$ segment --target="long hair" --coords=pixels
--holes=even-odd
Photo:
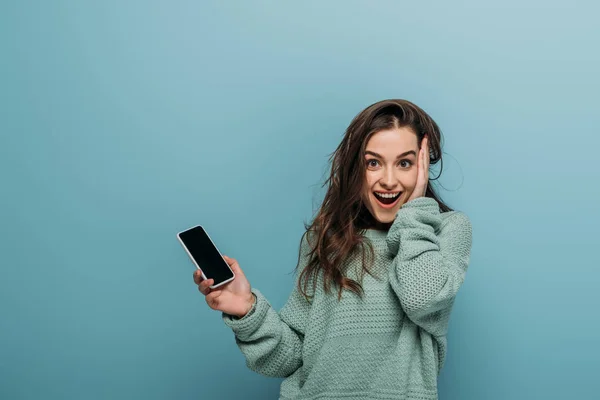
[[[435,121],[423,110],[411,102],[400,99],[392,99],[378,102],[367,107],[354,118],[346,130],[343,139],[334,152],[329,155],[331,166],[330,176],[322,186],[329,185],[320,209],[310,224],[304,223],[309,246],[308,261],[301,272],[298,281],[298,289],[308,299],[313,296],[308,294],[308,282],[312,280],[313,293],[317,283],[317,278],[321,273],[325,292],[330,293],[332,284],[338,287],[338,301],[344,288],[363,296],[363,289],[359,282],[344,276],[343,262],[358,249],[362,249],[362,274],[367,273],[372,275],[365,260],[366,255],[365,241],[359,231],[373,226],[377,222],[365,205],[361,196],[366,170],[366,162],[363,156],[368,141],[373,134],[386,129],[409,127],[416,135],[419,146],[425,134],[428,134],[430,166],[442,161],[441,132]],[[437,196],[429,179],[425,196],[435,199],[439,205],[440,212],[453,211]],[[374,256],[373,248],[367,240],[370,259]]]

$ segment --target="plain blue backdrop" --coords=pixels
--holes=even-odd
[[[383,98],[409,98],[430,113],[443,129],[445,162],[439,194],[453,207],[470,215],[475,235],[469,272],[456,301],[450,325],[448,357],[439,381],[440,399],[478,400],[596,398],[599,317],[598,186],[600,57],[597,3],[579,1],[425,2],[341,1],[201,1],[1,1],[0,6],[0,191],[0,399],[276,399],[281,379],[263,377],[247,369],[243,357],[218,313],[210,309],[192,281],[193,266],[175,237],[176,232],[196,224],[204,225],[225,255],[237,258],[252,284],[263,292],[279,310],[290,293],[302,228],[321,202],[328,161],[350,120],[363,108]]]

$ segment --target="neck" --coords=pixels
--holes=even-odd
[[[370,229],[372,229],[384,231],[388,231],[392,225],[393,223],[394,222],[384,223],[383,223],[379,221],[375,221],[369,228]]]
[[[357,223],[357,227],[360,229],[365,229],[383,231],[387,232],[390,228],[394,222],[383,223],[375,218],[368,210],[363,204],[361,208],[361,212],[359,213],[359,217]]]

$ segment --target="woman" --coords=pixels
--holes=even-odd
[[[280,399],[437,399],[437,378],[445,360],[447,345],[446,337],[451,309],[468,267],[472,240],[472,228],[469,218],[462,212],[452,210],[439,199],[428,181],[429,166],[441,160],[441,133],[436,123],[421,108],[405,100],[386,100],[371,105],[356,116],[347,129],[342,141],[334,153],[328,189],[321,208],[301,239],[295,286],[283,308],[277,313],[258,289],[252,287],[235,259],[223,256],[236,275],[236,279],[222,287],[210,290],[211,280],[202,281],[200,271],[195,271],[194,280],[211,308],[222,311],[223,320],[234,332],[236,342],[246,358],[248,367],[263,375],[286,378],[281,385]]]

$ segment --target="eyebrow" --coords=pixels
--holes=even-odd
[[[397,156],[396,159],[398,159],[406,156],[410,154],[412,154],[416,156],[416,152],[414,150],[410,150],[408,151],[403,153]],[[370,151],[366,150],[368,151],[365,151],[365,155],[368,154],[372,155],[381,159],[383,159],[383,157],[377,153]]]

